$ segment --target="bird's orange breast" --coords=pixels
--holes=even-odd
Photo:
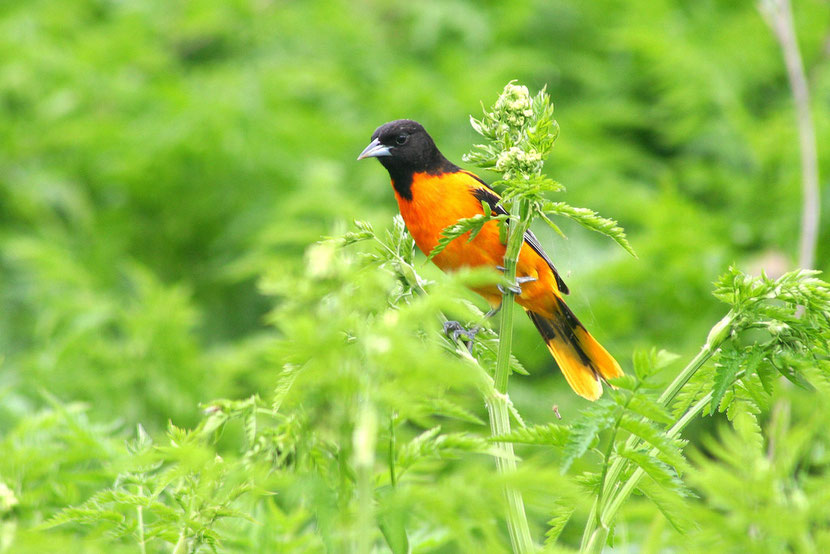
[[[425,173],[414,173],[410,191],[411,199],[404,198],[396,190],[396,197],[402,217],[416,244],[427,256],[438,243],[444,229],[462,219],[485,213],[479,200],[473,195],[474,191],[484,187],[476,179],[463,171],[433,175]],[[452,241],[432,261],[444,271],[451,271],[466,267],[494,267],[502,265],[506,247],[501,241],[497,222],[492,221],[485,224],[477,235],[470,242],[468,233]],[[532,306],[538,310],[552,300],[551,293],[558,294],[551,269],[545,261],[525,243],[521,249],[516,276],[528,276],[538,279],[522,286],[522,295],[516,300],[525,307]],[[501,293],[494,286],[475,290],[493,304],[499,304]]]
[[[396,193],[399,209],[409,231],[419,248],[428,255],[437,244],[444,229],[462,219],[484,213],[480,201],[473,196],[474,189],[468,181],[474,181],[465,174],[460,172],[435,175],[423,173],[413,175],[410,201]],[[468,242],[469,235],[465,235],[453,241],[433,260],[443,270],[454,270],[463,267],[474,267],[484,265],[500,265],[503,257],[505,248],[499,240],[497,222],[488,222],[471,242]]]

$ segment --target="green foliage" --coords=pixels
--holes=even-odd
[[[478,234],[486,222],[493,221],[498,221],[500,226],[508,220],[509,216],[505,214],[494,215],[488,203],[482,201],[482,207],[484,210],[484,214],[477,214],[473,217],[460,219],[458,222],[443,230],[437,245],[431,250],[426,259],[430,260],[442,251],[454,240],[467,235],[467,242],[472,241]]]
[[[504,485],[523,493],[532,539],[548,553],[577,549],[587,526],[598,529],[596,546],[635,551],[828,551],[827,382],[827,288],[817,275],[790,272],[798,230],[800,168],[791,97],[778,48],[753,3],[656,1],[380,2],[191,2],[31,1],[0,7],[0,45],[11,54],[0,61],[0,481],[0,552],[314,552],[356,550],[431,552],[507,551]],[[469,350],[439,334],[444,317],[476,325],[482,314],[462,285],[496,281],[493,275],[467,273],[447,279],[425,264],[401,225],[386,178],[376,166],[352,163],[375,126],[397,116],[423,121],[447,157],[458,162],[474,136],[460,118],[511,78],[554,96],[562,134],[553,122],[511,137],[485,115],[474,122],[507,148],[475,148],[471,158],[525,182],[504,194],[507,204],[525,194],[541,202],[533,217],[552,219],[570,239],[561,242],[546,225],[533,229],[573,291],[568,303],[611,353],[632,361],[594,423],[559,375],[529,322],[517,320],[511,370],[528,376],[510,381],[510,398],[492,394],[499,340],[486,322]],[[829,4],[810,0],[793,3],[797,33],[809,78],[822,175],[826,175],[830,70],[825,53]],[[503,399],[515,428],[493,440],[481,397]],[[499,107],[499,122],[519,123],[528,102],[515,83]],[[499,476],[492,467],[501,440],[515,442],[519,470]],[[816,269],[830,270],[830,230],[825,202]],[[731,311],[692,359],[723,307],[710,294],[712,282],[732,263],[716,287]],[[578,224],[637,246],[638,260],[628,257]],[[535,114],[553,114],[541,93],[528,99]],[[686,372],[651,344],[679,353]]]
[[[519,198],[528,203],[529,213],[524,222],[529,225],[538,215],[563,237],[562,231],[548,216],[558,215],[570,218],[585,227],[610,237],[631,254],[637,257],[626,238],[624,230],[615,221],[601,217],[590,209],[573,207],[564,202],[550,202],[545,199],[545,193],[563,191],[563,185],[542,174],[545,160],[551,153],[559,132],[559,125],[553,117],[554,106],[544,88],[532,97],[526,87],[509,82],[490,110],[485,109],[482,119],[469,118],[473,129],[488,142],[477,144],[472,151],[464,156],[464,160],[498,173],[502,176],[493,186],[503,186],[501,204],[515,207],[514,211],[519,212]],[[485,207],[485,216],[465,219],[444,231],[446,243],[470,230],[477,229],[492,217]],[[428,257],[433,257],[445,244],[440,243]],[[470,240],[476,235],[473,230]]]
[[[562,234],[560,229],[550,220],[549,215],[560,215],[571,219],[586,228],[600,233],[610,237],[621,246],[630,254],[636,258],[634,251],[627,239],[624,231],[616,221],[602,217],[592,210],[585,208],[572,207],[562,202],[548,202],[543,205],[541,215],[545,222],[555,229],[558,233]]]
[[[538,425],[516,429],[505,435],[494,436],[491,440],[498,442],[509,442],[525,444],[556,446],[562,446],[568,442],[570,435],[570,429],[565,426],[551,423],[546,425]]]

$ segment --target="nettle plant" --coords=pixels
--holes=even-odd
[[[207,405],[203,422],[192,432],[171,428],[168,441],[155,445],[142,433],[110,488],[53,518],[47,525],[87,524],[120,540],[134,538],[143,550],[164,546],[180,553],[204,549],[310,551],[504,551],[507,533],[514,552],[555,551],[564,527],[583,526],[580,551],[599,552],[612,538],[616,520],[633,493],[647,497],[681,533],[691,528],[689,504],[694,490],[709,497],[717,490],[703,472],[686,482],[695,465],[686,460],[682,432],[693,420],[723,411],[738,435],[759,448],[763,441],[758,416],[769,409],[781,376],[801,387],[825,383],[830,367],[830,287],[811,271],[797,270],[774,280],[729,269],[717,282],[715,295],[729,307],[726,316],[712,328],[700,352],[671,380],[664,378],[677,356],[658,350],[635,352],[626,376],[615,381],[604,397],[573,417],[537,426],[525,420],[508,397],[509,375],[526,373],[511,351],[514,293],[506,286],[498,334],[485,323],[475,338],[446,336],[443,323],[450,320],[482,323],[482,311],[464,299],[466,286],[514,281],[516,261],[525,231],[537,217],[556,227],[551,218],[561,215],[609,236],[633,254],[619,225],[588,210],[545,199],[562,187],[541,173],[558,133],[549,97],[543,90],[531,98],[526,88],[509,83],[493,107],[471,123],[484,140],[466,159],[501,175],[496,183],[510,217],[486,211],[446,229],[438,250],[453,240],[467,240],[489,219],[499,220],[506,245],[504,273],[469,271],[431,282],[419,274],[412,241],[399,218],[383,233],[364,222],[307,250],[304,274],[287,276],[277,270],[263,280],[263,289],[280,300],[269,318],[280,333],[270,355],[280,369],[274,392],[269,399],[221,400]],[[513,445],[533,445],[551,452],[544,463],[516,458]],[[711,460],[697,463],[713,473]]]

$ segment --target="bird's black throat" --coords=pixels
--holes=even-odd
[[[426,173],[430,175],[439,175],[445,173],[452,173],[460,170],[460,168],[445,158],[436,148],[432,154],[414,163],[410,160],[404,160],[391,157],[377,158],[388,171],[394,188],[400,197],[406,200],[412,200],[412,186],[414,175],[418,173]]]

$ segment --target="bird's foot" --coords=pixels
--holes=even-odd
[[[490,318],[497,314],[501,309],[502,305],[500,302],[498,305],[492,308],[486,313],[484,314],[483,319],[485,320]]]
[[[514,282],[514,284],[508,285],[497,284],[498,290],[503,294],[507,294],[507,291],[511,292],[516,295],[521,295],[522,292],[521,285],[525,283],[536,281],[537,279],[536,277],[526,276],[521,277],[517,277]]]
[[[482,327],[476,326],[467,329],[460,322],[451,320],[452,321],[446,321],[443,326],[443,333],[456,342],[461,338],[469,350],[472,351],[472,345],[475,337]]]

